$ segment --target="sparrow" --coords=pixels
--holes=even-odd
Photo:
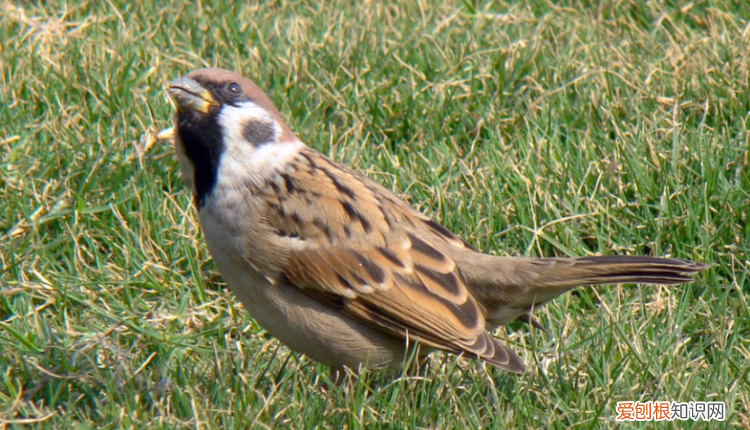
[[[525,368],[522,358],[490,333],[496,327],[518,320],[540,327],[530,312],[578,285],[645,283],[669,285],[688,282],[707,265],[683,259],[630,256],[590,256],[579,258],[520,258],[484,254],[371,179],[332,160],[304,144],[291,130],[266,94],[250,80],[230,70],[200,69],[169,83],[167,90],[176,107],[173,135],[182,178],[191,192],[208,249],[223,279],[259,325],[290,348],[330,367],[333,372],[366,368],[402,369],[410,345],[418,344],[420,357],[439,350],[475,358],[512,372],[521,373]]]

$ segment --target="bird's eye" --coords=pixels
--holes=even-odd
[[[240,85],[234,82],[229,82],[231,83],[227,84],[226,90],[230,93],[234,95],[240,94],[241,93],[241,89]]]

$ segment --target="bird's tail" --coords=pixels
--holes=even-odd
[[[555,288],[570,288],[583,285],[638,283],[670,285],[678,284],[692,281],[695,274],[708,267],[704,264],[688,260],[665,258],[630,256],[595,256],[570,259],[543,259],[531,260],[536,277],[532,283],[540,287]]]
[[[468,264],[475,270],[463,272],[467,275],[467,284],[478,301],[485,308],[488,327],[506,324],[518,318],[534,325],[539,326],[530,316],[531,311],[574,287],[587,285],[640,283],[670,285],[691,282],[695,274],[707,268],[706,264],[680,259],[631,256],[602,256],[575,258],[522,258],[482,256],[483,260]]]

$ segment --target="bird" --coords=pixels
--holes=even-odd
[[[205,67],[166,84],[175,109],[174,126],[167,135],[172,136],[182,178],[192,196],[207,247],[221,276],[255,321],[266,331],[293,350],[329,367],[333,375],[369,368],[402,371],[411,347],[417,345],[420,359],[437,350],[474,358],[511,372],[522,373],[526,367],[520,356],[491,333],[495,328],[518,320],[542,328],[530,313],[554,298],[580,285],[643,283],[671,285],[689,282],[708,265],[684,259],[612,255],[571,258],[537,258],[500,256],[483,253],[376,182],[306,145],[290,128],[267,95],[249,79],[234,71]]]

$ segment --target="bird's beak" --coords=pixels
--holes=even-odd
[[[194,80],[188,77],[183,77],[168,83],[167,90],[170,96],[174,101],[178,110],[189,111],[196,111],[205,114],[209,112],[210,107],[216,103],[210,92],[199,84]]]

